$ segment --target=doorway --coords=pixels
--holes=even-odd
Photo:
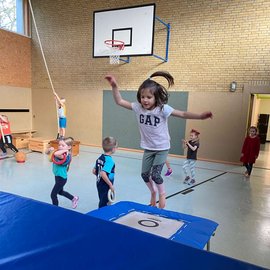
[[[250,115],[248,123],[253,126],[257,127],[259,131],[261,142],[260,153],[258,158],[255,164],[255,167],[270,169],[270,112],[270,94],[251,94],[250,101],[250,111],[249,115]]]

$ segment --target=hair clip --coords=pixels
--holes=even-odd
[[[201,134],[200,133],[200,132],[194,129],[193,130],[192,128],[191,133],[195,133],[197,135]]]

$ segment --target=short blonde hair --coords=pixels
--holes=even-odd
[[[117,140],[113,137],[105,137],[102,142],[102,145],[104,152],[111,152],[113,149],[114,148],[118,147],[117,146]]]

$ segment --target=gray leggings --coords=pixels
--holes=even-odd
[[[141,176],[146,183],[150,181],[149,180],[150,176],[152,180],[157,184],[161,184],[163,183],[163,179],[161,175],[162,170],[168,155],[169,150],[155,151],[149,150],[145,150],[144,153],[142,163],[142,169]]]

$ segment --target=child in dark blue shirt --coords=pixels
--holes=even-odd
[[[108,196],[108,192],[110,189],[113,193],[114,192],[114,188],[113,184],[114,182],[115,164],[111,156],[115,151],[117,147],[117,142],[115,138],[111,137],[107,137],[103,139],[102,145],[104,152],[96,161],[95,167],[93,168],[92,172],[95,176],[96,174],[97,184],[96,182],[98,192],[99,200],[98,208],[99,207],[100,208],[108,205],[109,201]]]

